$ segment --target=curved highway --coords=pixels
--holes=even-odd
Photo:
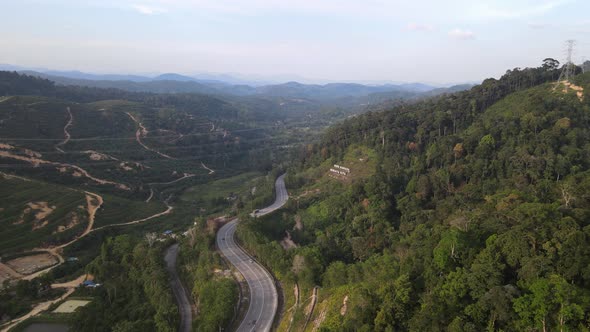
[[[239,220],[235,219],[225,225],[218,231],[216,240],[218,248],[231,264],[242,274],[248,285],[250,297],[248,310],[237,331],[241,332],[250,331],[270,331],[272,326],[273,321],[278,308],[278,295],[273,278],[268,271],[255,261],[243,250],[236,244],[234,236],[238,221]],[[282,207],[288,201],[288,196],[284,181],[285,173],[275,181],[276,195],[275,202],[270,206],[252,213],[252,216],[262,216],[270,213]]]
[[[259,210],[255,210],[250,216],[256,217],[263,216],[272,212],[280,208],[287,202],[288,198],[288,192],[287,192],[284,180],[286,173],[277,178],[275,182],[275,194],[276,194],[274,203],[267,207],[263,208]]]
[[[168,272],[171,278],[170,282],[174,296],[177,302],[180,314],[180,323],[179,332],[190,332],[192,328],[192,309],[187,292],[183,286],[178,276],[176,269],[176,264],[179,248],[179,244],[175,244],[166,249],[165,258]]]

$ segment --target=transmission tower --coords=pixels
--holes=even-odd
[[[575,69],[576,67],[574,63],[572,62],[572,58],[576,41],[574,40],[567,40],[566,43],[566,54],[567,54],[565,66],[564,64],[563,68],[558,81],[569,81],[571,77],[573,77],[575,73]]]

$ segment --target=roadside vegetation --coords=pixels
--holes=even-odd
[[[176,331],[179,324],[178,310],[169,285],[163,259],[163,251],[166,243],[154,243],[150,246],[149,242],[126,235],[122,235],[114,238],[110,238],[101,246],[100,255],[89,264],[86,269],[102,286],[89,290],[84,290],[81,294],[90,295],[94,298],[90,303],[76,311],[72,320],[72,329],[79,331]]]
[[[204,219],[198,219],[195,226],[190,229],[186,239],[182,241],[182,245],[179,254],[179,270],[191,294],[197,314],[194,323],[194,329],[198,331],[215,331],[226,328],[232,321],[237,314],[236,305],[239,299],[238,295],[239,291],[229,266],[225,263],[220,255],[215,249],[215,234],[220,225],[212,220],[208,222]]]

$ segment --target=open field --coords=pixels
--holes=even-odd
[[[58,259],[52,255],[48,253],[39,253],[39,254],[24,256],[10,260],[5,263],[8,267],[21,274],[27,275],[43,269],[58,263]]]
[[[212,181],[212,182],[191,187],[184,192],[180,198],[182,201],[191,203],[200,208],[204,208],[207,214],[213,213],[221,211],[225,207],[231,206],[232,201],[227,199],[232,195],[235,197],[248,195],[253,187],[256,185],[257,179],[264,175],[257,172],[249,172],[235,176]]]
[[[63,303],[57,308],[52,312],[57,313],[73,313],[75,310],[88,304],[91,301],[85,300],[68,300]]]

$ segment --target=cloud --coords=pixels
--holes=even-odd
[[[131,7],[139,13],[145,15],[152,15],[161,14],[167,12],[167,10],[160,7],[151,6],[147,5],[135,4]]]
[[[86,4],[91,3],[102,7],[127,8],[132,7],[140,13],[150,15],[156,14],[162,8],[166,8],[170,12],[186,11],[190,10],[215,14],[243,15],[246,16],[281,13],[313,15],[325,15],[345,17],[351,16],[356,18],[361,17],[374,19],[393,18],[405,19],[409,21],[418,20],[425,20],[429,22],[437,22],[442,18],[441,13],[451,12],[456,13],[462,9],[466,8],[465,3],[469,0],[448,0],[444,2],[437,0],[419,1],[393,0],[368,0],[364,1],[352,0],[299,0],[295,1],[281,0],[85,0]],[[76,3],[76,0],[62,0],[60,1]],[[429,8],[429,12],[424,12],[425,5]]]
[[[532,29],[539,30],[547,28],[551,26],[550,24],[546,23],[528,23],[528,27]]]
[[[572,1],[570,0],[529,0],[525,1],[520,1],[520,4],[516,4],[512,1],[504,4],[504,6],[493,6],[483,3],[479,4],[473,8],[473,15],[479,17],[491,19],[517,19],[535,16],[539,16],[547,13]]]
[[[406,26],[407,31],[408,30],[413,31],[430,31],[434,30],[434,27],[432,25],[424,24],[411,23]]]
[[[448,35],[452,38],[456,39],[465,40],[475,39],[475,35],[472,31],[468,30],[458,29],[460,28],[456,28],[450,31],[449,31]]]

